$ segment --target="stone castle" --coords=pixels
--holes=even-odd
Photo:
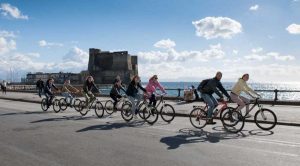
[[[88,68],[89,74],[93,76],[97,84],[112,84],[117,76],[121,76],[120,77],[126,85],[127,84],[129,83],[131,78],[135,75],[138,74],[138,60],[137,56],[133,56],[131,55],[126,51],[115,52],[101,51],[100,49],[90,48],[89,51],[89,59]]]

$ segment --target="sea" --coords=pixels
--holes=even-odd
[[[264,99],[269,100],[273,100],[275,96],[274,90],[276,89],[280,91],[282,90],[287,91],[299,91],[297,92],[278,92],[278,100],[284,100],[282,101],[291,100],[300,100],[300,82],[299,84],[295,83],[248,83],[248,84],[252,89],[257,90],[269,90],[273,92],[258,91],[260,92],[258,92],[262,97]],[[184,90],[188,90],[191,89],[192,84],[196,89],[198,87],[199,83],[200,82],[160,82],[162,86],[166,89],[178,89],[178,88],[182,89],[180,95],[182,98],[184,94]],[[233,87],[235,83],[233,82],[224,82],[222,83],[225,89],[230,91],[232,87]],[[170,96],[174,96],[174,97],[178,96],[178,90],[167,90],[167,95]],[[108,94],[109,92],[109,87],[100,87],[100,90]],[[144,81],[142,84],[143,88],[144,87],[148,84]]]

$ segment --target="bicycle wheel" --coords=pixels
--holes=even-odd
[[[231,107],[226,107],[225,109],[220,112],[220,119],[221,121],[223,116],[226,112],[231,111],[235,111],[235,108]]]
[[[276,126],[277,122],[277,118],[274,112],[268,109],[262,109],[260,110],[255,113],[254,120],[256,124],[260,129],[265,130],[270,130],[274,128]]]
[[[199,108],[196,108],[192,110],[189,116],[190,122],[194,127],[200,129],[205,127],[207,123],[207,114],[203,109]]]
[[[158,112],[156,108],[157,107],[149,106],[147,108],[146,106],[143,110],[143,117],[146,119],[144,119],[148,124],[153,125],[158,119]]]
[[[174,118],[175,116],[175,111],[173,107],[174,106],[172,106],[168,104],[164,104],[161,108],[160,113],[161,118],[166,122],[170,123]]]
[[[68,106],[67,107],[67,103],[66,99],[63,98],[59,100],[59,105],[61,110],[64,111],[66,110]]]
[[[41,107],[43,111],[47,111],[48,109],[47,105],[47,101],[44,97],[41,102]]]
[[[58,99],[54,99],[53,104],[53,108],[54,112],[58,113],[59,111],[60,113],[60,103]]]
[[[81,100],[79,99],[75,99],[74,101],[74,105],[73,105],[75,110],[78,112],[80,111],[80,104]]]
[[[237,133],[243,130],[245,121],[243,117],[239,112],[230,110],[232,111],[228,111],[223,114],[221,119],[224,129],[228,131],[229,132],[233,133]]]
[[[88,113],[88,109],[86,105],[86,102],[85,101],[81,101],[80,104],[79,108],[80,106],[80,111],[79,111],[82,116],[84,116]]]
[[[124,120],[128,122],[133,119],[133,115],[131,109],[132,108],[131,104],[127,103],[126,103],[122,105],[121,114],[121,115]]]
[[[104,113],[104,108],[101,102],[100,101],[96,101],[95,108],[94,106],[95,112],[95,113],[99,119],[100,118],[103,117]]]
[[[107,100],[109,101],[106,101],[105,105],[105,109],[106,113],[110,115],[113,114],[114,110],[114,105],[112,100]]]
[[[146,107],[145,103],[141,103],[138,107],[138,114],[140,118],[145,120],[145,119],[149,117],[145,117],[145,115],[149,115],[150,117],[150,114],[144,114],[145,110],[146,112]]]

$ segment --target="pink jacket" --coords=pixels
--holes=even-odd
[[[165,91],[163,87],[161,86],[159,82],[155,81],[149,80],[149,82],[146,87],[147,92],[151,94],[153,94],[156,90],[156,88],[159,88],[164,94],[165,92]]]

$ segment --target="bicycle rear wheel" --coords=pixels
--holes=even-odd
[[[122,105],[121,114],[122,118],[126,121],[128,122],[133,119],[133,115],[131,110],[132,106],[131,104],[127,103],[126,103]]]
[[[160,114],[161,118],[166,122],[170,123],[175,117],[175,111],[172,105],[166,104],[165,104],[161,107]]]
[[[207,114],[203,109],[199,108],[196,108],[192,110],[189,116],[190,121],[193,127],[194,126],[196,128],[201,129],[205,127],[207,123]]]
[[[78,112],[80,111],[80,104],[81,100],[77,98],[77,99],[74,100],[74,105],[73,105],[75,110]]]
[[[103,117],[104,113],[104,108],[101,102],[99,101],[97,101],[95,105],[95,106],[94,110],[95,108],[95,113],[99,119],[100,118]]]
[[[147,108],[146,106],[143,110],[143,116],[145,119],[145,120],[148,124],[153,125],[158,119],[158,112],[156,108],[157,107],[149,106]]]
[[[260,129],[265,130],[270,130],[274,128],[276,126],[277,122],[277,118],[274,112],[268,109],[262,109],[260,110],[255,113],[254,120],[256,124]]]
[[[60,103],[58,99],[54,99],[53,104],[53,108],[54,112],[58,113],[59,111],[60,113]]]
[[[225,112],[222,116],[221,119],[224,129],[228,131],[229,132],[233,133],[237,133],[243,130],[245,122],[244,118],[243,117],[239,112],[230,110],[230,111]]]
[[[41,102],[41,107],[43,111],[47,111],[48,109],[47,105],[47,101],[46,98],[43,98]]]
[[[109,101],[106,101],[105,105],[105,109],[106,113],[110,115],[113,114],[114,110],[114,105],[112,100],[107,100]]]
[[[88,109],[86,105],[86,102],[85,101],[81,101],[80,104],[79,108],[80,106],[80,111],[79,111],[82,116],[84,116],[88,113]]]
[[[64,111],[66,110],[68,106],[67,105],[66,99],[63,98],[59,100],[59,105],[61,110]]]

